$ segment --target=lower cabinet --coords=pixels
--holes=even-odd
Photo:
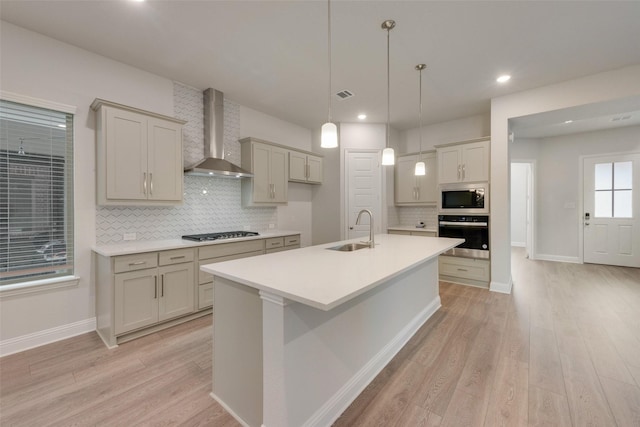
[[[439,270],[440,280],[487,288],[489,287],[490,277],[490,260],[465,258],[441,255],[439,258]]]
[[[388,230],[387,232],[388,234],[403,235],[419,236],[426,237],[436,237],[437,235],[438,234],[434,231],[419,230],[415,229],[417,230]]]
[[[199,270],[201,265],[253,256],[300,247],[300,234],[280,237],[214,244],[180,249],[140,253],[110,257],[95,254],[96,308],[96,330],[107,346],[114,347],[123,342],[211,313],[213,302],[213,277]],[[265,250],[266,243],[270,249]]]

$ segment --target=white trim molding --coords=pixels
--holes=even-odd
[[[570,263],[575,263],[580,264],[582,263],[579,257],[573,256],[564,256],[548,254],[536,254],[536,260],[545,261],[559,262]]]
[[[490,282],[490,291],[495,292],[507,294],[510,294],[512,289],[513,284],[513,280],[511,276],[508,283],[504,283],[493,281]]]
[[[80,277],[76,276],[63,276],[65,277],[52,278],[25,282],[0,286],[0,300],[3,299],[27,294],[42,293],[50,290],[62,288],[77,287],[79,283]]]
[[[439,295],[426,307],[365,365],[321,407],[304,423],[304,427],[321,426],[327,426],[333,424],[338,418],[368,385],[406,344],[409,340],[441,306],[441,301]]]
[[[0,357],[5,356],[23,351],[79,335],[90,332],[95,331],[96,327],[96,317],[80,321],[21,336],[0,341]]]
[[[75,115],[77,110],[77,107],[42,99],[19,94],[0,90],[0,99],[23,104],[58,111]]]

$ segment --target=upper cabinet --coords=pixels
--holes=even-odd
[[[102,100],[97,98],[90,107],[96,112],[97,152],[97,203],[101,205],[173,205],[183,203],[183,172],[182,127],[185,122],[177,119]]]
[[[316,184],[321,184],[323,179],[323,161],[322,157],[300,151],[290,150],[289,153],[289,181]]]
[[[427,173],[423,176],[415,176],[415,165],[419,158],[419,154],[406,155],[397,157],[395,168],[395,205],[435,205],[437,202],[437,172],[436,151],[432,152],[424,152],[421,157],[425,164]]]
[[[438,180],[440,184],[449,183],[489,181],[490,140],[486,140],[447,145],[437,147],[438,167]]]
[[[253,178],[246,178],[242,180],[242,198],[244,206],[265,206],[283,204],[287,203],[289,167],[288,156],[288,150],[279,146],[254,138],[245,138],[241,140],[241,167],[253,173]]]

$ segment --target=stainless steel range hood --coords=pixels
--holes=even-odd
[[[224,159],[223,128],[223,100],[224,96],[222,92],[210,88],[205,90],[203,95],[204,109],[204,159],[184,169],[185,174],[190,175],[227,177],[239,178],[252,177],[253,174],[239,167]]]

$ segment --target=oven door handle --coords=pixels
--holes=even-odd
[[[489,223],[485,222],[460,222],[444,221],[440,221],[439,224],[441,226],[449,226],[470,227],[487,227]]]

